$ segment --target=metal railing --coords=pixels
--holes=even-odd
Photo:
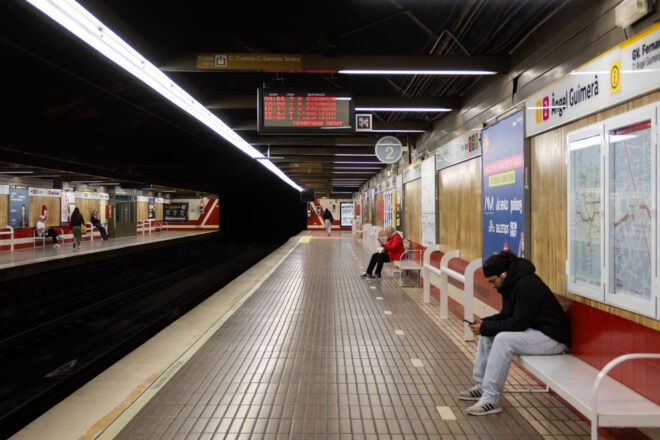
[[[464,319],[471,322],[473,318],[474,278],[474,272],[482,266],[482,259],[478,258],[469,263],[465,270],[464,274],[454,271],[448,267],[450,260],[460,257],[460,250],[452,250],[445,253],[442,258],[439,269],[430,264],[431,255],[435,252],[442,252],[439,245],[434,245],[427,248],[424,254],[424,261],[422,273],[424,280],[424,303],[430,303],[430,288],[432,284],[437,286],[433,279],[434,275],[440,278],[439,286],[440,292],[440,319],[448,319],[448,278],[450,277],[463,283],[464,287]],[[474,341],[474,336],[467,322],[464,322],[464,341]]]
[[[636,353],[632,354],[622,355],[612,360],[603,367],[598,374],[592,386],[591,399],[591,440],[597,440],[598,436],[598,424],[599,420],[598,415],[598,394],[601,383],[611,370],[618,365],[626,361],[636,359],[660,359],[660,353]],[[645,424],[641,426],[660,426],[660,418],[653,416],[650,418],[656,422],[654,423]]]
[[[354,237],[358,237],[363,233],[363,229],[362,224],[360,219],[357,219],[352,221],[352,234]]]

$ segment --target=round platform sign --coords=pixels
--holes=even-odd
[[[375,154],[380,161],[384,163],[391,164],[397,162],[401,158],[403,149],[402,143],[396,137],[390,136],[385,136],[378,140],[375,147]]]

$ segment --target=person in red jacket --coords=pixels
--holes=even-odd
[[[385,230],[387,237],[387,241],[385,242],[381,239],[379,239],[383,249],[379,252],[373,254],[365,273],[361,275],[361,278],[381,278],[382,265],[387,262],[399,260],[404,253],[403,242],[401,237],[392,226]],[[371,274],[375,266],[375,273]]]

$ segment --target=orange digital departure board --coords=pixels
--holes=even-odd
[[[258,131],[265,133],[305,133],[314,132],[319,133],[350,132],[354,131],[354,101],[350,92],[342,90],[318,91],[305,91],[286,89],[258,89]]]

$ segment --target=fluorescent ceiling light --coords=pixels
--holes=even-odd
[[[364,161],[335,161],[332,163],[337,164],[361,164],[380,165],[380,166],[385,165],[380,162],[373,162],[375,161],[370,162]]]
[[[447,70],[449,69],[439,70],[430,69],[424,70],[394,69],[342,69],[337,72],[341,74],[364,74],[368,75],[370,74],[393,75],[492,75],[497,74],[497,72],[488,70]]]
[[[332,167],[336,170],[345,170],[360,169],[375,170],[379,170],[382,168],[378,167]]]
[[[449,112],[452,110],[450,108],[438,107],[360,107],[356,107],[354,111],[372,111],[379,112],[377,111],[398,112]]]
[[[183,110],[190,114],[253,159],[264,157],[259,151],[250,145],[216,116],[184,90],[78,3],[73,0],[26,0],[54,20],[109,59],[146,84]],[[301,192],[302,188],[293,182],[276,167],[268,165],[269,161],[259,162],[290,185]]]
[[[33,171],[0,171],[0,174],[32,174],[35,172]]]
[[[425,132],[428,130],[416,129],[380,129],[378,130],[371,130],[371,132],[381,132],[390,133],[394,132],[407,133],[418,133]]]

